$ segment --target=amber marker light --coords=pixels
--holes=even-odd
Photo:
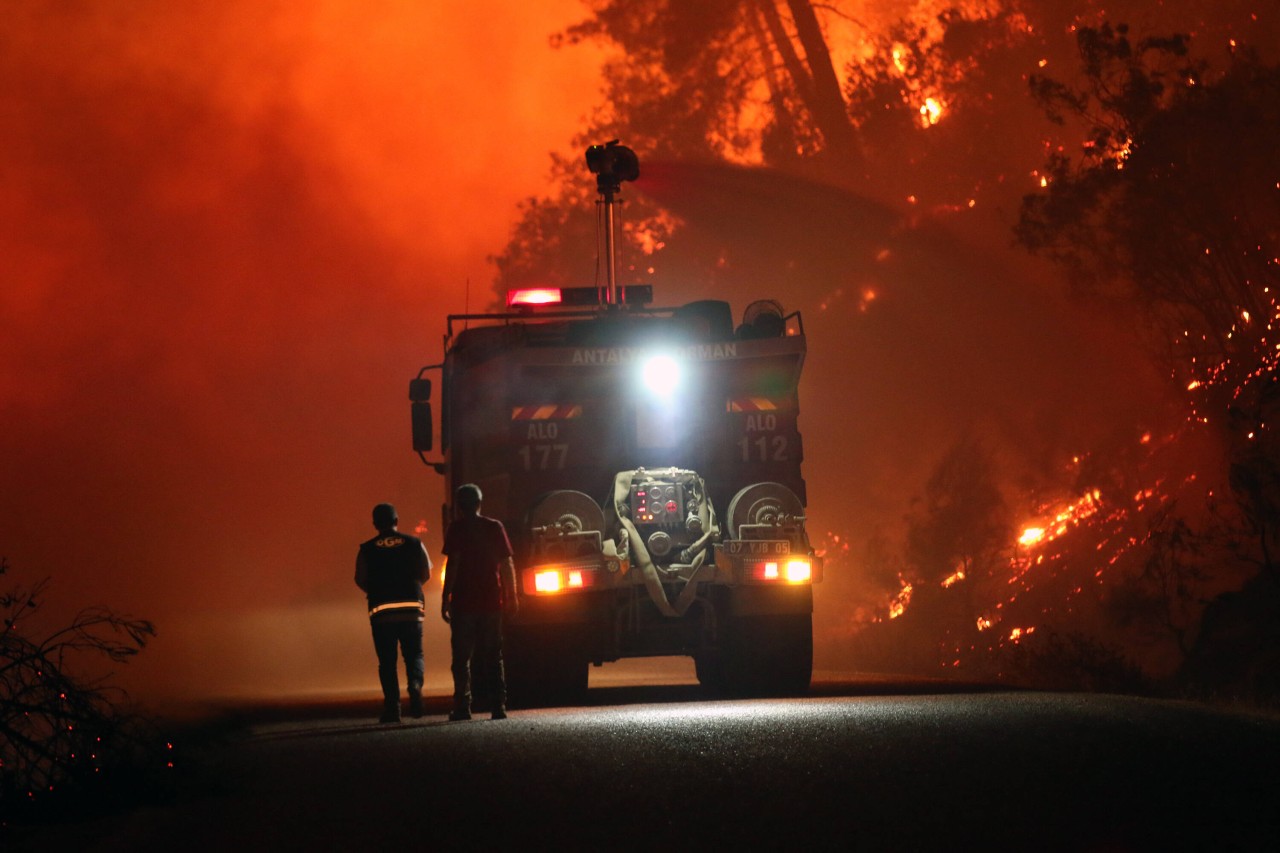
[[[792,559],[787,562],[785,570],[785,578],[788,583],[805,583],[811,581],[812,577],[812,568],[811,563],[807,560]]]
[[[784,562],[774,561],[768,561],[751,564],[748,577],[751,581],[769,583],[806,584],[814,581],[814,568],[811,560],[803,558],[791,558]]]
[[[549,594],[559,592],[562,586],[561,582],[560,571],[553,569],[548,569],[534,572],[534,589],[537,594]]]
[[[598,574],[594,568],[568,568],[552,565],[526,569],[522,574],[524,591],[536,595],[554,595],[585,590],[596,585],[598,581]]]

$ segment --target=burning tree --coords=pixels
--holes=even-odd
[[[117,702],[119,692],[100,681],[84,681],[68,672],[73,659],[85,653],[103,655],[111,661],[124,662],[135,656],[155,633],[151,623],[98,607],[82,610],[67,623],[36,638],[31,637],[49,583],[47,579],[29,588],[15,586],[0,594],[0,612],[5,620],[0,638],[0,814],[7,815],[34,808],[65,789],[77,790],[101,777],[104,769],[116,769],[122,761],[136,762],[138,750],[152,750],[153,744],[138,736],[137,721],[122,712]],[[8,562],[0,559],[0,575],[8,571]]]
[[[1211,631],[1194,648],[1186,641],[1195,618],[1185,607],[1194,589],[1247,570],[1257,574],[1249,593],[1272,603],[1263,609],[1269,620],[1280,614],[1276,592],[1280,528],[1280,302],[1280,167],[1274,155],[1280,144],[1280,68],[1264,65],[1254,53],[1233,43],[1227,68],[1214,74],[1205,62],[1190,59],[1187,36],[1132,38],[1126,27],[1106,25],[1078,32],[1083,77],[1073,85],[1042,76],[1032,79],[1033,90],[1052,118],[1087,129],[1083,149],[1051,148],[1044,191],[1026,198],[1016,234],[1024,246],[1054,258],[1071,271],[1079,290],[1137,316],[1152,348],[1185,401],[1185,423],[1154,444],[1180,446],[1210,440],[1215,452],[1190,476],[1203,484],[1201,508],[1165,511],[1144,541],[1148,554],[1140,572],[1130,578],[1170,602],[1153,613],[1193,657],[1213,656]]]
[[[943,664],[953,659],[958,649],[969,644],[990,578],[999,572],[1005,560],[1012,526],[994,460],[989,450],[974,438],[963,437],[943,456],[925,485],[924,494],[908,516],[905,551],[908,574],[903,583],[912,593],[894,618],[910,613],[900,630],[910,630],[929,646],[921,663]]]
[[[1000,188],[1013,160],[1032,166],[1033,152],[1018,152],[1015,140],[998,128],[1013,121],[1008,111],[1032,117],[1020,72],[1035,68],[1032,28],[1012,0],[912,3],[901,10],[906,17],[886,19],[866,3],[813,3],[808,0],[726,0],[693,4],[671,0],[589,0],[590,18],[555,38],[560,46],[595,40],[616,50],[618,58],[605,66],[603,107],[573,142],[577,148],[617,136],[636,148],[644,164],[717,163],[764,167],[895,201],[963,208],[979,188]],[[590,199],[577,175],[577,161],[553,156],[553,171],[562,189],[556,198],[528,199],[508,245],[496,258],[499,291],[529,282],[555,283],[567,274],[589,276],[594,262]],[[628,263],[640,277],[659,273],[719,281],[758,273],[760,259],[727,244],[697,245],[680,220],[648,198],[629,196],[624,232]]]
[[[1021,208],[1018,240],[1075,272],[1080,289],[1138,319],[1192,415],[1095,428],[1085,446],[1065,446],[1066,429],[1048,431],[1032,450],[991,429],[989,456],[962,441],[938,466],[902,527],[880,518],[852,536],[830,533],[832,558],[869,581],[857,587],[856,617],[839,618],[838,636],[911,630],[928,636],[933,665],[999,670],[1006,656],[1041,642],[1058,656],[1079,652],[1099,672],[1111,650],[1142,638],[1178,660],[1193,646],[1202,599],[1231,586],[1250,567],[1273,574],[1280,500],[1274,426],[1276,214],[1274,73],[1239,47],[1226,71],[1212,73],[1184,36],[1131,41],[1126,30],[1104,24],[1105,15],[1148,11],[1144,3],[1036,3],[1025,0],[915,0],[905,3],[726,0],[695,4],[661,0],[588,0],[589,18],[557,38],[564,45],[592,39],[618,51],[606,70],[603,104],[574,145],[621,137],[637,148],[650,178],[666,166],[679,187],[628,199],[622,261],[634,276],[705,282],[708,295],[765,280],[790,280],[822,314],[885,341],[889,310],[907,311],[899,297],[923,277],[944,274],[950,262],[888,268],[883,259],[924,258],[936,224],[976,236],[980,220],[1006,237],[1027,188],[1043,188]],[[575,161],[556,159],[561,196],[527,201],[510,243],[497,258],[497,290],[519,284],[590,280],[592,219]],[[1235,0],[1214,7],[1223,30],[1247,31],[1257,17]],[[731,205],[701,202],[737,190],[756,199],[757,222]],[[1069,84],[1044,75],[1074,66],[1083,57],[1081,80]],[[719,170],[670,169],[689,162],[722,164]],[[861,549],[850,539],[891,537],[898,554],[882,538]],[[890,245],[914,228],[920,239]]]
[[[1095,296],[1138,306],[1154,347],[1159,350],[1174,382],[1186,391],[1191,421],[1218,428],[1239,456],[1247,448],[1270,448],[1274,440],[1277,364],[1280,360],[1277,291],[1280,286],[1280,167],[1273,156],[1280,138],[1280,68],[1263,66],[1249,51],[1235,51],[1226,72],[1210,77],[1204,63],[1188,60],[1186,36],[1131,40],[1124,26],[1079,32],[1086,79],[1077,89],[1048,78],[1033,78],[1032,85],[1051,116],[1061,121],[1071,118],[1091,126],[1081,153],[1053,152],[1046,170],[1047,190],[1026,198],[1017,234],[1023,244],[1063,262],[1082,289]],[[1239,482],[1254,519],[1280,518],[1265,477],[1255,484]],[[1258,541],[1270,572],[1275,543],[1273,531]]]

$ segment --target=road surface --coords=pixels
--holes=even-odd
[[[506,721],[445,722],[443,701],[434,704],[431,717],[378,726],[364,706],[262,718],[203,757],[212,786],[171,806],[146,808],[96,824],[63,828],[41,839],[42,849],[225,851],[287,850],[718,849],[727,846],[784,849],[895,850],[923,849],[1078,850],[1277,849],[1280,837],[1280,719],[1192,704],[1112,696],[969,690],[921,684],[852,681],[819,683],[808,698],[710,701],[691,686],[593,689],[591,707],[515,711]]]

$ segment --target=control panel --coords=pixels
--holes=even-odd
[[[672,482],[649,481],[640,483],[633,483],[630,492],[630,503],[632,510],[632,519],[638,525],[644,524],[661,525],[684,525],[686,518],[684,487],[682,483]]]

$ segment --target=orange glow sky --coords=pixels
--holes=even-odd
[[[370,535],[369,508],[392,500],[408,530],[425,521],[432,555],[440,549],[441,481],[411,453],[407,383],[421,365],[439,361],[445,314],[471,309],[486,308],[495,269],[485,259],[503,248],[523,197],[549,192],[550,151],[579,157],[567,144],[599,100],[602,53],[590,44],[553,51],[548,37],[586,15],[580,0],[349,3],[338,0],[206,0],[57,4],[15,0],[0,21],[0,545],[16,583],[52,576],[51,609],[103,604],[156,621],[159,637],[119,678],[140,698],[267,696],[377,688],[367,620],[352,574],[356,544]],[[761,172],[648,162],[636,187],[691,220],[689,237],[772,261],[789,252],[818,259],[811,282],[760,282],[780,292],[745,293],[711,282],[681,282],[659,300],[775,298],[804,311],[811,345],[802,392],[807,477],[817,536],[847,519],[900,520],[912,487],[959,430],[996,423],[1033,457],[1043,445],[1078,443],[1147,407],[1151,382],[1110,320],[1077,315],[1048,281],[1045,265],[1009,250],[1008,217],[980,205],[971,225],[914,221],[858,195]],[[428,619],[429,692],[445,693],[446,627]],[[923,2],[884,0],[857,17],[882,24]],[[879,295],[870,315],[858,303],[869,288]],[[844,606],[822,591],[819,607]]]
[[[381,499],[396,502],[408,527],[425,518],[436,550],[441,485],[409,450],[407,382],[422,363],[438,360],[445,313],[462,311],[470,277],[472,308],[482,307],[493,274],[485,256],[501,248],[522,197],[545,191],[550,151],[562,149],[596,98],[598,56],[587,48],[553,52],[547,37],[581,17],[577,0],[524,3],[189,2],[15,4],[0,23],[0,258],[0,546],[18,582],[53,576],[48,606],[68,609],[100,603],[155,620],[160,636],[120,677],[141,697],[315,688],[351,675],[372,687],[372,653],[358,591],[350,581],[356,543],[369,535],[368,509]]]

